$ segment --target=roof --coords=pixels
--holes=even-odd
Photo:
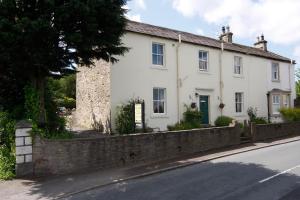
[[[125,27],[126,31],[158,37],[168,39],[174,40],[178,41],[178,35],[181,34],[181,41],[183,42],[215,48],[221,49],[221,40],[211,38],[190,33],[171,29],[138,22],[130,21],[128,20],[126,28]],[[257,48],[234,43],[228,43],[224,42],[224,50],[236,52],[265,58],[271,59],[283,62],[291,63],[291,59],[279,55],[269,51],[265,51]]]

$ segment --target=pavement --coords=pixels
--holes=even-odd
[[[82,173],[62,176],[33,179],[17,179],[10,181],[4,181],[0,182],[0,195],[1,199],[9,200],[58,199],[94,199],[140,199],[146,191],[150,199],[203,199],[186,194],[181,195],[188,195],[184,197],[170,195],[169,197],[161,195],[164,198],[159,198],[150,194],[159,194],[168,189],[174,192],[179,191],[178,187],[169,187],[176,182],[183,183],[178,185],[186,191],[187,187],[199,191],[204,194],[207,188],[213,188],[218,185],[217,183],[223,184],[222,188],[227,188],[229,184],[232,191],[235,185],[243,184],[234,182],[233,180],[243,180],[243,175],[248,174],[251,179],[246,181],[251,183],[252,179],[259,179],[263,177],[269,177],[277,171],[291,169],[283,163],[294,165],[297,163],[291,163],[290,160],[295,160],[300,165],[300,160],[290,156],[299,156],[300,136],[273,141],[269,141],[247,144],[234,147],[207,152],[206,154],[196,154],[191,156],[144,165],[138,166],[90,172],[88,171]],[[258,159],[247,163],[249,158],[242,158],[235,160],[238,156],[260,152]],[[286,193],[285,199],[293,199],[293,196],[299,196],[300,190],[300,186],[289,193]],[[284,146],[292,145],[299,144],[296,148],[291,148],[290,152],[286,152]],[[261,151],[278,147],[280,149],[273,152],[267,152],[261,155]],[[193,187],[187,183],[184,184],[184,180],[197,185],[202,184],[201,189]],[[220,193],[222,199],[235,199]],[[292,183],[296,180],[300,183],[297,176],[288,180]],[[264,163],[268,157],[272,158],[270,163]],[[124,190],[128,192],[128,198],[124,197]],[[273,165],[280,168],[271,169]],[[178,179],[170,179],[170,177],[179,177]],[[274,154],[276,158],[274,162],[273,156],[269,156]],[[223,175],[230,174],[229,178]],[[125,185],[130,181],[130,186]],[[211,168],[216,170],[209,172]],[[237,171],[240,167],[243,171]],[[161,181],[160,178],[167,181],[168,182]],[[140,186],[146,187],[147,191]],[[190,176],[187,180],[183,178]],[[248,191],[246,187],[242,190]],[[270,166],[270,169],[263,166]],[[240,192],[235,195],[241,194],[245,194]],[[286,162],[284,158],[289,158]],[[294,170],[299,170],[297,166]],[[254,189],[257,187],[254,183]],[[227,194],[233,195],[233,192]],[[185,172],[187,168],[189,172]],[[215,173],[218,176],[214,177]],[[223,159],[227,160],[225,163]]]

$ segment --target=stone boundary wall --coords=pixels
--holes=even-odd
[[[65,174],[94,169],[107,169],[126,166],[149,163],[161,160],[176,158],[183,155],[188,155],[214,149],[222,148],[240,144],[240,129],[237,127],[226,127],[222,128],[211,128],[183,131],[179,131],[155,133],[136,134],[123,136],[114,136],[103,138],[94,138],[63,140],[49,140],[36,138],[34,143],[33,150],[34,172],[36,176],[52,174]]]
[[[269,139],[281,138],[284,137],[300,135],[300,122],[296,122],[292,123],[278,123],[274,124],[258,125],[254,125],[254,127],[252,128],[253,132],[252,130],[253,141],[261,141]]]

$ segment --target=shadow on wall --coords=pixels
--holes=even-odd
[[[153,199],[165,199],[166,195],[171,199],[177,199],[178,195],[192,198],[191,194],[198,199],[279,199],[279,195],[285,194],[289,196],[296,192],[295,188],[300,181],[300,177],[292,174],[282,174],[277,180],[260,183],[260,181],[265,179],[278,173],[278,171],[274,171],[257,164],[250,164],[235,162],[221,162],[217,163],[208,162],[194,165],[176,170],[172,170],[156,176],[146,177],[146,178],[129,181],[124,185],[127,194],[130,194],[131,200],[140,199],[141,193],[136,191],[141,191],[144,196],[153,197]],[[23,186],[28,188],[24,189],[28,195],[33,195],[40,198],[54,198],[60,195],[64,195],[95,186],[100,184],[99,180],[106,182],[110,182],[116,179],[116,173],[108,173],[108,171],[100,171],[92,173],[64,176],[43,180],[37,180],[29,182],[23,180]],[[117,190],[114,185],[106,187],[105,194],[108,198],[103,199],[124,199],[124,192]],[[133,169],[122,172],[125,177],[131,176],[138,172]],[[80,198],[80,194],[74,197],[78,199],[90,199],[86,196]],[[159,188],[163,185],[167,187],[168,193]],[[145,166],[143,172],[148,169]],[[2,188],[1,184],[6,184],[0,182],[0,188]],[[144,190],[149,187],[153,189]]]
[[[111,124],[110,117],[108,116],[106,116],[106,120],[105,123],[102,123],[101,119],[97,120],[95,115],[93,111],[92,116],[92,123],[91,125],[94,131],[95,129],[98,132],[109,134],[111,133]]]

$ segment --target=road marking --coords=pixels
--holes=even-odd
[[[297,166],[290,168],[284,171],[279,173],[267,178],[260,181],[259,182],[259,183],[263,183],[277,177],[281,175],[289,172],[295,169],[300,167],[300,165],[297,165]]]

